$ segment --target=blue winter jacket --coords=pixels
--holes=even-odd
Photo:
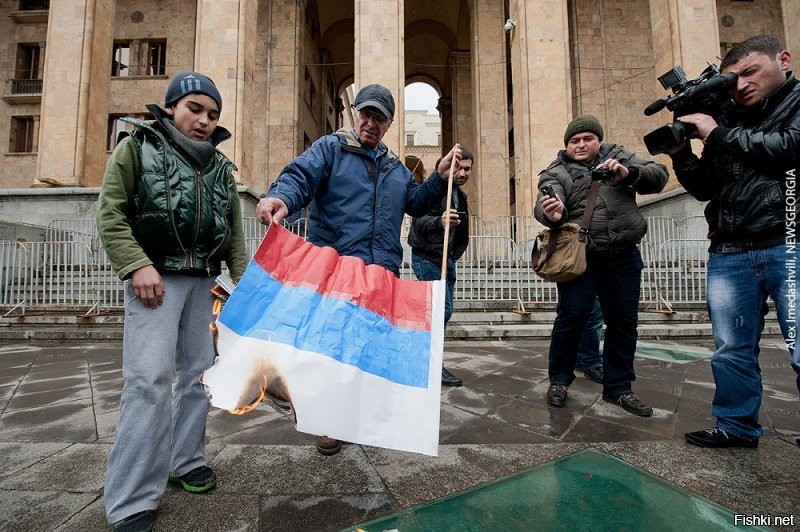
[[[374,159],[367,147],[361,144],[354,130],[342,130],[320,138],[307,150],[287,165],[265,195],[278,198],[286,203],[290,215],[310,204],[308,232],[309,241],[316,245],[333,247],[340,255],[360,257],[367,264],[378,264],[398,275],[403,253],[400,234],[404,213],[414,216],[422,216],[446,194],[446,181],[442,179],[427,179],[421,184],[416,184],[410,172],[394,153],[381,142],[376,148]]]

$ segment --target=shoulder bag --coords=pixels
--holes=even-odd
[[[532,265],[534,272],[546,281],[557,282],[568,282],[583,274],[586,268],[586,251],[589,240],[588,232],[597,197],[600,181],[593,181],[590,191],[585,211],[580,225],[573,223],[565,223],[555,228],[545,228],[539,234],[533,248],[531,257]]]

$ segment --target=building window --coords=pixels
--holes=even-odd
[[[41,56],[41,47],[37,44],[19,44],[17,48],[17,56],[15,70],[15,79],[28,80],[40,79],[39,69]]]
[[[141,113],[137,114],[131,113],[126,114],[111,114],[108,116],[107,137],[107,151],[111,151],[115,148],[118,141],[118,137],[121,132],[128,131],[135,129],[133,125],[123,122],[121,119],[125,117],[136,118],[142,120],[149,120],[154,118],[150,113]]]
[[[111,73],[111,77],[124,77],[129,76],[130,59],[131,55],[130,52],[131,50],[129,42],[116,42],[113,46]]]
[[[18,44],[17,49],[14,77],[11,84],[11,90],[12,94],[41,94],[42,90],[42,82],[40,70],[41,60],[41,47],[37,44]]]
[[[166,75],[167,47],[167,41],[163,39],[148,40],[116,41],[113,46],[111,73],[112,77],[145,76],[162,76]]]
[[[34,153],[34,121],[33,117],[27,116],[12,117],[11,126],[9,152],[14,153]]]
[[[406,146],[412,147],[415,146],[415,137],[414,133],[406,133]]]
[[[305,99],[309,107],[313,112],[316,108],[317,92],[313,79],[307,67],[305,70],[305,76],[304,80],[305,82],[304,93]]]
[[[147,48],[147,56],[146,75],[153,76],[160,76],[165,75],[166,55],[166,41],[162,40],[157,41],[149,41],[145,43]]]

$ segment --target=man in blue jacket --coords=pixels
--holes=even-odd
[[[451,160],[461,160],[461,150],[457,145],[443,158],[435,172],[440,179],[428,179],[418,185],[402,160],[381,141],[392,124],[395,107],[394,98],[386,87],[372,83],[362,88],[355,97],[355,128],[345,128],[316,140],[310,148],[287,165],[258,204],[256,214],[262,224],[279,223],[285,217],[310,204],[308,240],[315,245],[333,247],[340,255],[360,257],[367,264],[377,264],[398,275],[403,253],[400,234],[404,214],[422,216],[445,196]],[[326,455],[335,454],[341,449],[340,441],[318,436],[316,443],[319,452]]]

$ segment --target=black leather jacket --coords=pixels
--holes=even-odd
[[[413,218],[408,237],[408,241],[413,253],[429,261],[437,263],[441,261],[442,257],[444,240],[444,232],[441,222],[441,216],[445,210],[446,198],[443,198],[440,203],[429,211],[426,215]],[[453,194],[458,196],[458,210],[465,213],[459,215],[461,224],[450,227],[448,251],[449,258],[455,262],[461,257],[466,250],[469,242],[469,212],[466,194],[460,188],[453,186]]]
[[[790,72],[786,82],[772,95],[754,108],[736,109],[708,136],[701,158],[696,157],[688,147],[672,156],[675,173],[686,191],[698,200],[709,202],[704,210],[709,227],[708,237],[711,241],[710,252],[732,252],[766,248],[783,243],[785,236],[787,175],[798,167],[800,156],[800,83]]]

